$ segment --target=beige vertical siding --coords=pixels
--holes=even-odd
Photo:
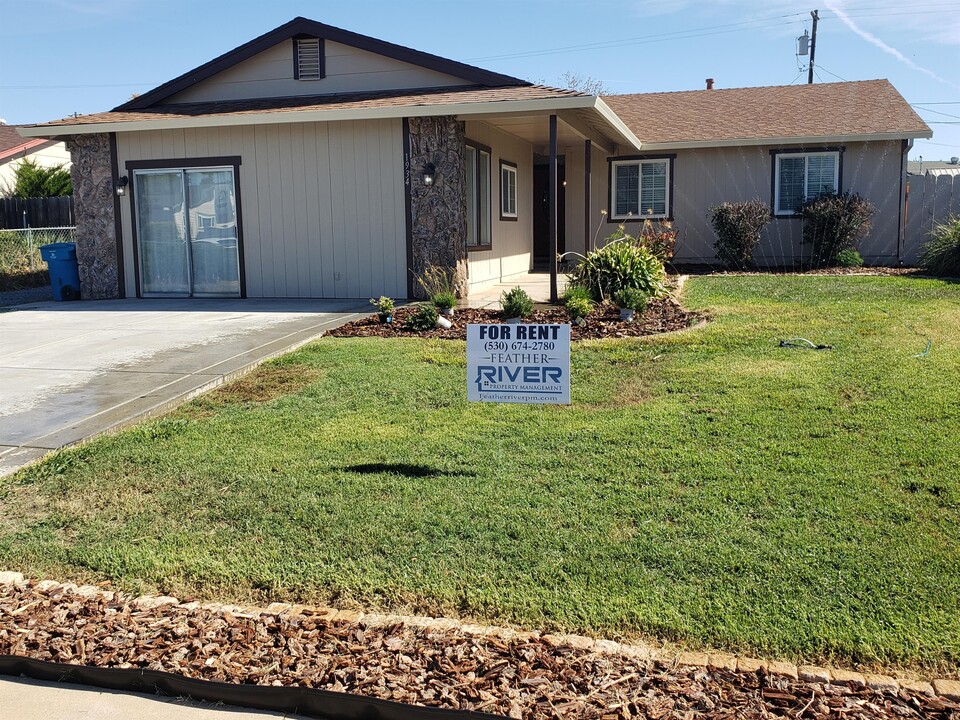
[[[533,203],[533,148],[531,144],[481,122],[467,121],[466,126],[466,138],[491,147],[491,213],[492,249],[487,251],[469,251],[468,256],[468,269],[470,288],[474,290],[528,272],[532,265],[533,223],[532,211]],[[501,159],[515,163],[518,167],[518,191],[517,202],[519,219],[515,221],[500,221],[500,164]]]
[[[168,102],[179,103],[274,97],[305,96],[323,94],[402,89],[444,87],[471,84],[462,79],[335,42],[325,41],[326,76],[319,80],[296,80],[293,76],[293,40],[286,40],[173,96]]]
[[[758,198],[768,204],[772,203],[772,146],[747,146],[749,147],[692,149],[650,154],[675,154],[673,185],[673,203],[675,223],[679,236],[676,260],[683,262],[716,262],[713,247],[715,238],[708,216],[709,208],[715,204]],[[860,251],[868,263],[889,264],[896,261],[900,230],[902,158],[900,141],[846,143],[842,163],[842,189],[862,195],[875,206],[871,231],[861,244]],[[774,218],[765,230],[754,257],[760,265],[789,264],[809,253],[801,243],[802,221],[796,218]],[[605,192],[601,207],[608,208],[609,177],[604,169],[602,184]]]
[[[565,218],[566,250],[583,254],[594,239],[601,240],[614,231],[616,225],[607,222],[601,212],[608,207],[607,185],[608,181],[608,167],[606,154],[594,145],[591,152],[591,203],[589,223],[589,235],[585,235],[584,224],[584,214],[586,210],[584,195],[585,174],[584,170],[585,150],[583,144],[562,149],[565,160],[566,169]]]
[[[235,156],[242,158],[239,175],[246,288],[248,297],[333,297],[360,298],[384,295],[400,297],[406,296],[406,240],[402,159],[402,128],[400,120],[312,123],[118,133],[119,168],[124,171],[126,161]],[[136,295],[131,206],[126,201],[121,204],[127,296]]]

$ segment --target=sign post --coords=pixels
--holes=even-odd
[[[469,324],[467,328],[467,375],[468,401],[537,404],[570,404],[570,324]]]

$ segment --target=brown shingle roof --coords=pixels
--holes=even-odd
[[[34,152],[42,146],[46,144],[46,140],[38,138],[24,138],[17,131],[17,126],[0,124],[0,162],[4,163],[13,158],[18,158],[26,154],[27,151]]]
[[[292,97],[210,102],[170,105],[159,105],[139,110],[120,110],[68,118],[38,125],[35,127],[50,127],[153,120],[170,120],[206,117],[224,117],[253,114],[367,109],[371,108],[410,107],[467,103],[492,103],[508,101],[536,100],[572,97],[587,97],[582,93],[536,85],[489,88],[473,86],[455,89],[445,88],[432,90],[372,92],[303,97]]]
[[[771,139],[827,137],[900,133],[929,136],[930,129],[889,82],[883,79],[853,82],[605,96],[604,100],[644,144],[701,143]]]

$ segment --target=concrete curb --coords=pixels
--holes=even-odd
[[[371,613],[317,606],[272,603],[266,607],[194,602],[182,603],[174,596],[144,595],[128,600],[134,608],[145,610],[168,606],[188,611],[199,609],[240,618],[256,618],[262,615],[279,616],[312,616],[328,621],[371,627],[402,625],[427,631],[445,631],[458,630],[466,635],[498,638],[505,641],[539,640],[551,646],[651,662],[665,668],[690,667],[750,674],[758,672],[808,682],[854,687],[867,687],[878,692],[897,692],[901,689],[960,702],[960,680],[937,678],[930,681],[859,672],[844,669],[813,666],[713,652],[683,652],[634,643],[626,643],[572,634],[556,634],[517,630],[512,628],[465,623],[455,619]],[[90,599],[101,596],[106,602],[113,602],[119,594],[94,585],[79,585],[49,580],[36,581],[27,579],[20,572],[0,571],[0,587],[31,588],[44,595],[76,595]]]

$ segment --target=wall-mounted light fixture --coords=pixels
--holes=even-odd
[[[128,177],[125,175],[118,178],[115,188],[117,196],[124,196],[126,192],[126,188],[129,183]]]
[[[423,182],[426,187],[430,187],[434,184],[435,178],[435,167],[433,163],[426,163],[423,167]]]

